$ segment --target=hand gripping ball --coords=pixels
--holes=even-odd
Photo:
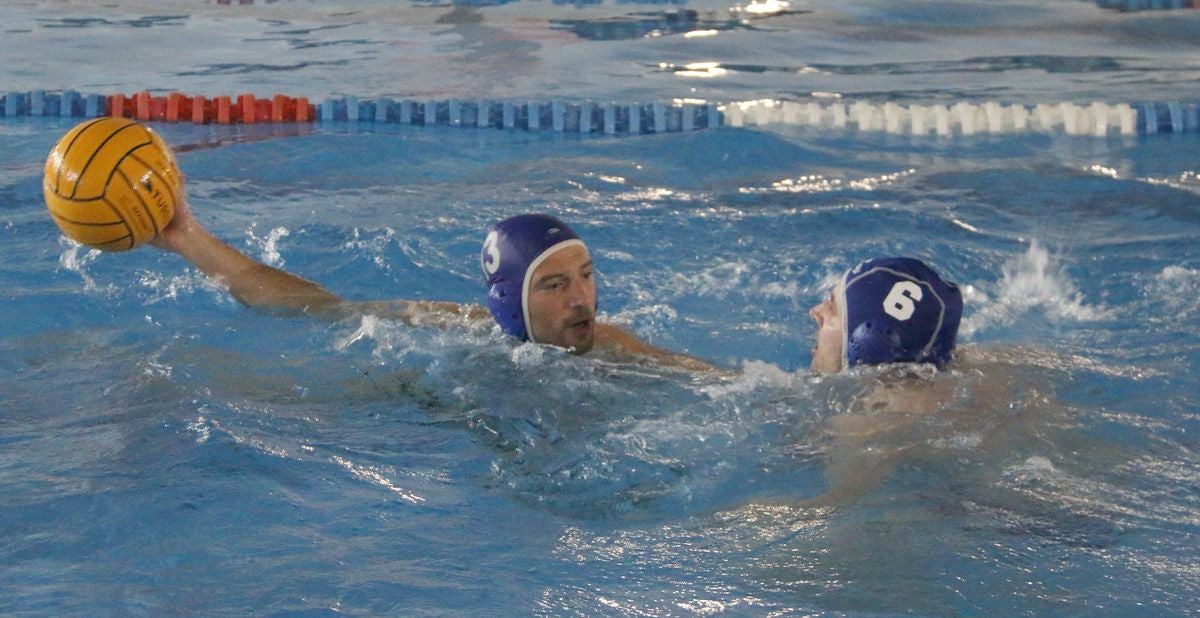
[[[182,197],[182,177],[172,151],[154,131],[130,119],[107,117],[85,121],[68,131],[52,149],[46,161],[43,183],[44,197],[51,216],[65,235],[78,242],[105,251],[123,251],[135,248],[153,239],[172,220],[177,202]]]

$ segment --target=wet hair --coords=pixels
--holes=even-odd
[[[481,263],[488,288],[486,304],[496,322],[503,331],[521,340],[533,341],[529,320],[528,303],[530,279],[539,264],[558,250],[575,245],[583,246],[583,242],[571,228],[555,217],[543,214],[524,214],[505,219],[490,229],[481,249]]]
[[[839,296],[844,328],[843,367],[901,362],[930,363],[942,368],[949,362],[954,349],[963,306],[961,293],[957,285],[945,281],[932,269],[920,260],[904,257],[885,257],[862,262],[843,276],[836,291]]]

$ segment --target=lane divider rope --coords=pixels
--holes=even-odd
[[[438,100],[393,100],[388,98],[361,100],[353,96],[330,98],[315,104],[303,97],[296,98],[280,95],[261,99],[252,94],[208,98],[175,93],[156,97],[147,92],[125,95],[83,94],[70,90],[59,93],[40,91],[8,92],[0,95],[0,117],[41,116],[79,117],[118,116],[150,121],[232,124],[307,122],[395,123],[399,124],[555,131],[567,133],[622,135],[692,131],[720,126],[722,121],[718,105],[714,103],[606,103],[554,101]]]
[[[54,92],[38,91],[0,93],[0,117],[82,117],[116,116],[152,121],[212,124],[297,123],[364,123],[483,128],[605,135],[632,135],[683,132],[726,126],[737,127],[788,125],[901,135],[945,137],[1016,133],[1063,133],[1074,136],[1097,136],[1200,132],[1200,104],[1177,101],[1134,103],[1043,103],[1029,106],[994,102],[927,105],[836,101],[827,103],[784,101],[768,99],[721,104],[709,102],[600,103],[553,100],[503,101],[479,99],[418,100],[362,99],[353,96],[328,98],[319,103],[278,94],[266,99],[251,95],[206,97],[175,92],[160,97],[144,91],[133,94],[81,94],[72,90]]]
[[[1128,104],[1093,103],[1085,105],[1067,102],[1030,105],[989,102],[978,104],[963,102],[947,105],[902,105],[893,103],[877,104],[865,102],[821,104],[771,100],[759,100],[728,104],[724,109],[726,125],[736,127],[749,126],[794,125],[839,129],[856,128],[860,131],[919,136],[934,135],[941,137],[1015,133],[1062,133],[1075,136],[1097,136],[1195,132],[1200,131],[1200,105],[1175,101]]]
[[[1200,0],[1096,0],[1096,4],[1101,8],[1114,9],[1119,11],[1130,12],[1153,10],[1166,10],[1200,8]]]

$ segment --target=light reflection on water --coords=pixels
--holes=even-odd
[[[176,259],[148,249],[114,257],[63,243],[40,207],[40,159],[69,123],[49,119],[3,120],[0,159],[0,266],[6,330],[0,341],[0,531],[0,594],[8,609],[76,614],[301,612],[519,614],[808,613],[1030,614],[1192,611],[1197,524],[1197,277],[1194,136],[1083,140],[1017,135],[958,141],[825,134],[794,128],[592,140],[540,134],[330,125],[299,135],[261,127],[163,127],[181,151],[193,204],[202,220],[235,246],[357,298],[481,299],[477,255],[482,230],[502,216],[539,209],[566,216],[593,246],[601,279],[601,312],[657,344],[712,359],[731,375],[701,376],[515,344],[490,327],[431,330],[365,318],[331,324],[252,313]],[[49,74],[76,88],[235,90],[250,84],[301,94],[574,94],[615,98],[873,92],[895,97],[1137,97],[1158,86],[1175,99],[1190,96],[1181,50],[1145,55],[1153,20],[1115,16],[1057,29],[1091,4],[856,3],[721,29],[712,37],[648,36],[610,46],[551,27],[552,18],[600,24],[660,10],[608,3],[590,20],[573,7],[542,3],[547,15],[523,25],[501,6],[388,13],[376,2],[342,14],[327,3],[284,2],[239,8],[199,3],[190,18],[140,19],[129,5],[92,7],[87,21],[12,22],[8,88],[45,87]],[[870,405],[891,377],[870,371],[817,379],[806,370],[813,327],[806,314],[842,269],[876,253],[916,253],[962,284],[968,296],[962,355],[951,372],[908,378],[945,397],[930,413]],[[183,50],[172,58],[147,57],[137,73],[83,62],[81,48],[63,45],[72,63],[32,56],[31,37],[80,31],[102,47],[135,29],[151,43],[168,36]],[[709,80],[683,80],[657,67],[711,61],[729,72]],[[986,31],[998,22],[1044,50],[1014,55]],[[215,60],[198,49],[224,49],[229,62]],[[328,62],[361,69],[329,75]],[[953,8],[942,23],[926,13]],[[217,22],[223,34],[199,40]]]
[[[177,541],[182,550],[213,556],[218,546],[295,548],[295,537],[312,537],[326,552],[352,545],[390,565],[432,551],[448,564],[486,562],[484,567],[432,568],[433,577],[472,590],[495,568],[523,574],[509,583],[517,607],[550,613],[651,612],[654,608],[874,612],[1048,611],[1069,588],[1078,609],[1102,599],[1140,597],[1153,578],[1131,565],[1153,565],[1154,577],[1185,581],[1197,513],[1185,479],[1195,460],[1188,430],[1196,404],[1181,369],[1196,362],[1192,304],[1180,296],[1159,303],[1166,289],[1189,290],[1194,266],[1186,192],[1120,175],[1082,173],[1097,154],[1031,137],[994,140],[990,159],[971,148],[908,150],[883,138],[872,154],[797,134],[720,131],[644,142],[537,139],[520,142],[453,131],[333,132],[277,140],[239,140],[182,155],[195,211],[235,246],[323,282],[351,298],[411,297],[479,302],[476,254],[482,228],[505,214],[539,208],[569,217],[597,251],[602,312],[655,343],[712,359],[731,373],[701,376],[515,344],[489,326],[437,330],[366,318],[330,324],[247,312],[170,256],[150,251],[104,256],[61,244],[41,214],[15,208],[14,250],[41,251],[58,271],[54,291],[34,279],[19,285],[14,310],[29,317],[4,343],[17,423],[39,447],[6,454],[10,494],[61,534],[50,508],[81,509],[96,499],[95,487],[123,496],[163,485],[98,519],[99,533],[117,537],[153,501],[181,509],[155,523],[155,534],[178,538],[191,517],[235,516],[261,539],[218,528]],[[915,253],[938,265],[968,290],[963,352],[952,372],[915,378],[946,398],[924,413],[875,407],[888,376],[869,371],[816,379],[806,370],[812,327],[805,314],[843,267],[880,251]],[[360,609],[403,591],[417,610],[446,606],[448,595],[398,571],[373,590],[338,580],[312,585],[321,599],[355,587]],[[843,182],[828,191],[747,193],[742,189],[816,174]],[[263,560],[280,577],[311,579],[327,562]],[[71,338],[56,337],[49,311],[69,296]],[[227,599],[206,607],[254,607],[253,594],[233,584]],[[51,507],[34,480],[53,474],[53,493],[74,504]],[[1177,176],[1180,162],[1145,160],[1146,175]],[[107,562],[163,560],[149,544]],[[63,423],[103,426],[95,433],[56,433]],[[208,130],[171,127],[170,138],[185,141]],[[1185,582],[1164,602],[1170,611],[1190,590]],[[215,565],[201,559],[221,579],[247,576]],[[248,174],[238,168],[250,159],[273,162]],[[76,545],[64,540],[61,562],[74,562]],[[369,152],[366,167],[348,169],[333,162],[361,160]],[[13,189],[36,198],[36,181]]]
[[[0,71],[7,90],[181,91],[212,96],[254,90],[260,97],[276,93],[320,99],[333,95],[406,98],[561,98],[601,101],[667,100],[681,97],[724,102],[776,98],[811,100],[823,93],[879,102],[920,103],[956,101],[1015,103],[1193,101],[1198,98],[1194,49],[1196,18],[1188,11],[1115,15],[1087,2],[1049,4],[1014,1],[989,4],[952,0],[900,4],[870,0],[834,4],[698,1],[676,4],[609,2],[419,3],[368,1],[345,6],[328,2],[263,2],[235,6],[196,2],[165,16],[158,4],[132,0],[101,5],[73,0],[59,8],[69,19],[37,2],[6,7],[7,35],[0,42],[7,63]],[[93,62],[94,57],[120,57],[130,43],[153,49],[176,49],[178,54],[141,54],[136,72]],[[52,58],[40,52],[52,40],[60,55]]]

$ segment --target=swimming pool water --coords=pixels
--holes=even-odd
[[[1096,138],[1037,135],[915,138],[791,127],[600,139],[538,133],[393,126],[318,125],[281,136],[276,127],[155,125],[179,151],[193,209],[216,234],[257,258],[319,281],[346,297],[482,300],[477,251],[486,226],[507,215],[542,209],[569,219],[597,257],[602,313],[658,345],[699,355],[733,371],[727,378],[579,357],[512,341],[489,328],[425,330],[365,317],[333,323],[247,311],[177,258],[151,249],[99,255],[62,240],[40,204],[41,162],[70,119],[0,120],[0,277],[5,330],[0,342],[0,613],[69,615],[260,614],[741,615],[1187,615],[1194,612],[1200,460],[1196,454],[1200,295],[1197,135]],[[826,75],[759,72],[703,82],[711,97],[797,96],[815,90],[971,99],[982,85],[1008,96],[1100,96],[1114,100],[1192,97],[1182,53],[1128,32],[1191,32],[1194,16],[1116,16],[1088,3],[918,3],[905,10],[867,2],[791,8],[810,11],[686,40],[677,32],[610,43],[566,31],[552,20],[633,20],[671,5],[569,6],[526,2],[480,7],[287,2],[240,7],[175,2],[169,20],[134,3],[103,9],[63,47],[84,57],[112,33],[176,37],[198,65],[242,70],[177,71],[153,58],[140,76],[106,66],[12,62],[0,73],[16,87],[235,89],[254,79],[293,93],[458,96],[470,87],[552,97],[577,85],[553,67],[592,53],[602,77],[585,87],[618,99],[677,96],[693,83],[658,69],[671,53],[773,67],[861,39],[862,56],[943,57],[961,70]],[[878,252],[919,255],[965,287],[964,351],[953,370],[928,378],[954,395],[932,416],[886,415],[854,407],[882,378],[871,371],[818,379],[807,372],[813,327],[806,314],[840,271]],[[980,70],[961,49],[941,45],[962,35],[963,45],[1062,49],[1069,75]],[[63,35],[62,20],[39,3],[12,8],[14,41]],[[490,56],[503,42],[528,51],[496,62],[521,78],[485,86],[450,51]],[[282,45],[272,68],[254,64],[256,47],[293,28],[306,43]],[[400,48],[428,64],[389,71],[372,47]],[[449,45],[463,28],[492,26],[482,49]],[[1100,30],[1048,34],[1030,22],[1062,23],[1078,16]],[[858,489],[830,506],[803,503],[847,482]],[[378,84],[408,70],[426,87]],[[413,24],[384,39],[381,16]],[[200,52],[197,41],[226,38],[223,53]],[[818,22],[831,29],[816,40],[800,36]]]

